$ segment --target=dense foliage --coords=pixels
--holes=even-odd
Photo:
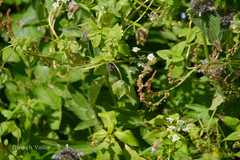
[[[205,160],[235,159],[240,158],[240,15],[240,1],[234,0],[83,0],[0,0],[0,159],[46,160],[50,159],[61,160],[93,159],[100,160],[190,160],[194,159]]]

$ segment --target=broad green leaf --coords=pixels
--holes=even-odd
[[[240,158],[240,151],[234,154],[234,155],[239,158]]]
[[[166,136],[167,132],[161,132],[158,130],[154,130],[150,131],[143,133],[143,138],[147,143],[151,145],[152,144],[158,139]]]
[[[14,112],[11,111],[6,109],[2,109],[4,110],[1,110],[1,114],[6,118],[9,120],[10,119],[11,119],[14,113]]]
[[[220,18],[221,17],[217,16],[210,15],[209,20],[209,27],[208,32],[210,41],[213,42],[217,40],[219,40],[220,32],[220,28],[221,30],[220,25]]]
[[[110,140],[107,136],[104,140],[105,141],[103,141],[95,147],[96,152],[97,151],[104,150],[108,150],[110,145]]]
[[[183,64],[179,64],[175,65],[171,71],[171,76],[174,78],[180,78],[183,73],[184,73],[184,69]]]
[[[7,82],[5,85],[6,89],[5,87],[5,93],[9,101],[13,102],[17,102],[20,99],[26,99],[27,92],[25,88],[24,84],[22,84],[22,80],[21,82],[19,78],[18,81],[19,79],[19,83],[11,82]],[[26,82],[28,82],[27,79]],[[30,83],[29,84],[30,86]]]
[[[26,10],[28,11],[23,12],[23,14],[16,14],[13,19],[13,24],[12,29],[13,27],[13,32],[16,38],[24,39],[28,39],[31,41],[36,41],[43,37],[45,33],[45,28],[43,27],[36,27],[30,24],[33,24],[39,21],[36,11],[31,7],[30,7]]]
[[[86,72],[89,71],[81,67],[77,66],[78,67],[73,67],[68,70],[69,71],[65,73],[67,74],[62,75],[60,81],[65,82],[75,82],[81,80],[83,80],[86,76]]]
[[[8,48],[4,48],[2,51],[2,58],[3,62],[19,62],[20,61],[20,57],[18,55],[14,50],[12,47],[6,47]]]
[[[190,43],[196,38],[199,33],[200,32],[201,32],[199,28],[195,27],[191,28],[193,29],[188,29],[187,34],[186,40],[189,44]]]
[[[122,154],[122,150],[118,142],[114,139],[113,140],[113,144],[112,142],[111,148],[114,152],[115,154],[120,155]]]
[[[5,121],[1,123],[0,124],[0,137],[1,137],[6,134],[10,133],[19,141],[21,137],[21,131],[15,123],[14,121]]]
[[[102,130],[99,130],[92,135],[93,142],[94,141],[97,143],[101,143],[99,142],[103,141],[104,137],[105,139],[108,134],[107,131],[103,130],[105,129],[100,129]]]
[[[131,157],[131,160],[146,160],[144,158],[140,157],[138,153],[127,145],[125,143],[125,149],[127,150]]]
[[[71,37],[82,38],[83,34],[83,32],[78,28],[63,28],[62,30],[62,34],[66,37]]]
[[[84,121],[89,120],[95,119],[96,117],[94,111],[91,106],[91,105],[88,101],[81,93],[77,92],[72,94],[71,93],[71,98],[67,99],[65,103],[66,103],[65,106],[68,110],[72,111],[78,118]]]
[[[107,151],[101,151],[97,152],[97,155],[96,160],[111,160],[111,156],[109,152]]]
[[[235,141],[240,140],[240,131],[237,131],[233,132],[227,136],[224,140],[227,141]]]
[[[101,119],[103,123],[105,128],[107,128],[108,133],[112,133],[116,124],[117,124],[117,119],[116,121],[117,113],[114,111],[110,111],[108,112],[102,112],[98,114]]]
[[[223,123],[227,126],[233,129],[234,129],[240,124],[240,120],[237,118],[228,116],[224,116],[223,119]]]
[[[94,126],[98,124],[97,123],[96,119],[92,119],[90,120],[86,120],[79,123],[78,124],[74,129],[74,130],[78,131],[79,130],[83,130]]]
[[[61,121],[62,111],[62,102],[60,97],[55,93],[53,89],[47,88],[48,87],[38,86],[40,87],[36,87],[33,91],[34,95],[39,99],[41,103],[47,105],[45,106],[50,106],[50,107],[53,111],[49,118],[49,122],[51,129],[55,130],[59,129]]]
[[[147,122],[154,126],[158,126],[163,125],[165,120],[163,115],[159,115],[155,117],[149,121]]]
[[[128,56],[130,53],[130,49],[128,45],[128,44],[123,41],[121,41],[117,44],[120,44],[118,46],[118,50],[120,54],[124,56]]]
[[[207,24],[203,19],[199,18],[193,18],[193,21],[195,25],[199,27],[204,34],[205,35],[207,36],[208,34],[208,29]]]
[[[98,47],[100,45],[102,38],[101,28],[92,20],[87,20],[89,21],[86,21],[84,25],[84,29],[88,32],[88,36],[90,39],[92,43],[94,48]]]
[[[181,147],[180,146],[174,154],[174,160],[184,160],[182,159],[187,160],[192,160],[192,158],[189,154],[188,146],[186,144],[182,144]]]
[[[170,50],[159,50],[157,53],[158,56],[167,61],[169,60],[169,55],[171,55],[172,54]]]
[[[128,130],[122,131],[118,130],[114,132],[114,135],[122,142],[131,146],[137,146],[139,145],[137,140],[133,134],[130,130]]]
[[[33,89],[34,96],[35,95],[41,102],[42,103],[49,106],[53,109],[59,109],[61,106],[61,98],[57,95],[56,94],[53,89],[51,89],[47,87],[41,86],[39,86]]]
[[[47,82],[47,81],[49,78],[49,68],[47,66],[37,65],[34,69],[34,74],[36,78],[42,82]]]
[[[171,50],[172,50],[174,55],[179,56],[181,56],[186,46],[186,42],[184,41],[177,43],[176,45],[171,48]]]
[[[104,77],[101,77],[93,81],[89,90],[89,94],[88,96],[91,103],[91,105],[92,105],[94,106],[98,97],[99,94],[102,87],[105,82],[104,81]]]
[[[209,110],[217,110],[217,107],[221,105],[225,100],[225,97],[219,93],[217,92],[216,92],[212,101],[211,108],[210,106]]]
[[[105,26],[107,26],[112,27],[115,23],[116,25],[117,19],[117,18],[113,13],[109,12],[105,12],[101,17],[101,23]]]
[[[126,84],[125,83],[123,80],[120,80],[116,81],[114,84],[113,82],[112,89],[114,94],[118,96],[119,99],[128,93]]]
[[[161,31],[160,33],[161,37],[162,37],[169,40],[176,41],[177,41],[177,37],[176,36],[173,32],[167,30],[165,31]]]
[[[199,120],[203,120],[204,122],[208,122],[210,118],[209,113],[209,109],[206,107],[202,105],[198,104],[187,104],[186,107],[187,108],[191,109],[193,111],[188,111],[186,114],[190,117],[196,120],[196,121]]]
[[[181,42],[172,47],[170,50],[161,50],[157,51],[158,56],[167,61],[166,67],[168,68],[169,64],[183,61],[184,59],[183,55],[182,55],[184,50],[186,46],[186,42],[184,41],[182,42]]]
[[[112,43],[116,42],[115,43],[119,42],[122,38],[123,34],[122,27],[117,24],[113,27],[111,28],[106,27],[108,28],[103,28],[103,34],[105,37],[105,43],[111,42]]]

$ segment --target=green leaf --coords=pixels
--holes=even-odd
[[[86,76],[86,72],[89,71],[84,69],[84,68],[78,66],[76,67],[71,67],[65,75],[61,76],[61,77],[60,81],[63,82],[75,82],[81,80],[83,80]]]
[[[192,160],[191,156],[189,154],[188,146],[186,144],[182,144],[182,146],[178,148],[176,152],[174,154],[174,160],[184,160],[182,159],[187,160]]]
[[[155,117],[149,121],[147,122],[150,124],[154,126],[159,126],[164,124],[165,120],[163,115],[159,115]]]
[[[111,156],[109,152],[108,151],[102,152],[104,151],[101,151],[97,152],[97,155],[96,160],[111,160]]]
[[[48,82],[47,81],[49,78],[49,68],[47,66],[37,65],[34,69],[34,74],[37,80],[38,79],[40,81],[44,82]]]
[[[161,31],[160,34],[163,38],[173,41],[177,41],[177,37],[176,36],[173,32],[167,30],[165,31]]]
[[[92,109],[91,105],[88,101],[81,93],[78,92],[70,94],[70,98],[64,103],[66,103],[65,107],[69,110],[73,112],[78,118],[84,121],[89,120],[95,119],[96,117],[93,109]]]
[[[115,154],[120,155],[122,154],[122,150],[118,142],[117,142],[114,138],[111,146],[112,151],[113,150]]]
[[[66,37],[71,37],[69,38],[73,37],[78,38],[82,38],[83,34],[83,32],[78,28],[63,28],[62,30],[62,34]]]
[[[96,125],[97,125],[97,123],[96,119],[92,119],[90,120],[86,120],[79,123],[78,124],[74,129],[75,131],[82,130],[92,127]]]
[[[153,144],[156,140],[165,136],[166,136],[166,132],[159,132],[159,130],[151,130],[153,131],[148,131],[144,133],[143,134],[143,138],[149,145]]]
[[[105,129],[100,129],[102,130],[99,130],[92,135],[93,142],[94,141],[97,143],[101,143],[99,142],[103,141],[104,137],[105,139],[108,134],[107,131],[103,130]]]
[[[88,96],[91,103],[91,105],[92,105],[94,106],[98,97],[99,94],[102,87],[105,82],[104,81],[104,77],[101,77],[93,81],[89,90],[89,96]]]
[[[140,157],[138,153],[127,145],[125,143],[125,149],[127,150],[131,157],[131,160],[146,160],[144,158]]]
[[[170,50],[159,50],[157,53],[158,56],[167,61],[169,60],[169,55],[171,55],[172,54]]]
[[[220,27],[220,18],[221,17],[217,16],[210,15],[209,20],[209,27],[208,32],[210,41],[213,42],[217,40],[219,40],[220,32],[221,28]]]
[[[117,24],[113,27],[109,28],[107,27],[103,28],[103,34],[105,37],[106,43],[110,42],[114,43],[115,41],[115,43],[119,42],[122,38],[123,34],[122,27]]]
[[[182,77],[180,76],[184,73],[184,69],[183,64],[179,63],[181,64],[176,64],[171,71],[171,74],[172,78],[177,78],[175,79]]]
[[[221,105],[225,100],[224,96],[217,92],[216,92],[212,101],[211,107],[208,109],[210,110],[214,111],[212,110],[217,110],[217,107]]]
[[[21,131],[17,126],[14,121],[6,121],[1,123],[0,124],[0,137],[1,137],[6,134],[10,133],[19,141],[21,137]]]
[[[240,140],[240,131],[236,131],[234,132],[233,132],[224,139],[226,141],[235,141]]]
[[[118,130],[114,132],[114,135],[122,142],[131,146],[137,146],[139,145],[137,140],[133,134],[130,130],[120,131]]]
[[[36,11],[31,7],[29,7],[26,11],[21,14],[18,14],[14,15],[13,20],[13,24],[12,26],[13,32],[16,38],[24,39],[28,39],[32,41],[37,41],[44,36],[45,32],[45,28],[43,27],[36,27],[31,24],[33,24],[39,22],[39,20]]]
[[[203,33],[203,34],[207,36],[208,35],[208,31],[207,22],[205,21],[201,18],[193,18],[193,20],[194,24],[200,28]]]
[[[206,107],[202,105],[198,104],[187,104],[186,107],[187,108],[191,109],[193,111],[188,111],[186,114],[190,117],[196,120],[196,121],[199,120],[203,120],[204,122],[208,122],[210,118],[209,113],[209,109]]]
[[[47,88],[48,87],[38,86],[40,87],[36,87],[33,91],[33,94],[39,99],[41,103],[47,106],[51,106],[50,107],[53,111],[53,112],[50,116],[49,122],[51,129],[56,130],[58,130],[60,126],[61,121],[62,111],[61,107],[62,103],[61,98],[55,93],[53,89]]]
[[[3,62],[15,62],[15,63],[20,61],[20,57],[18,55],[14,50],[12,47],[6,47],[8,48],[4,48],[2,51],[2,58]]]
[[[5,110],[1,110],[1,114],[6,118],[9,120],[10,119],[11,119],[14,113],[15,112],[13,112],[9,110],[3,109]]]
[[[223,119],[223,123],[227,126],[233,129],[234,129],[240,124],[240,120],[237,118],[228,116],[224,116]]]
[[[114,111],[110,111],[108,112],[102,112],[98,114],[101,119],[103,123],[105,128],[107,128],[108,133],[112,133],[116,124],[117,124],[117,119],[116,121],[117,113]]]
[[[53,89],[51,89],[47,87],[41,86],[37,86],[39,87],[34,88],[33,92],[34,94],[41,102],[42,103],[49,106],[53,109],[59,109],[61,106],[61,98],[57,95],[56,94]]]
[[[180,62],[184,60],[183,54],[182,56],[184,50],[186,46],[186,42],[184,41],[182,42],[181,42],[172,47],[170,50],[161,50],[157,51],[158,56],[167,61],[166,67],[168,68],[169,64],[174,63]]]
[[[92,20],[87,20],[89,21],[86,21],[84,25],[84,29],[88,32],[88,36],[90,39],[94,48],[96,48],[100,45],[102,38],[101,28]]]
[[[237,157],[240,158],[240,151],[236,153],[233,155]]]
[[[123,80],[120,80],[116,81],[114,84],[113,82],[112,89],[113,93],[118,96],[119,99],[128,93],[126,84],[125,83]]]

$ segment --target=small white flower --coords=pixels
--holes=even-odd
[[[174,142],[178,141],[180,138],[177,134],[175,134],[171,136],[171,141]]]
[[[148,54],[147,59],[150,61],[155,61],[156,58],[153,53],[149,53],[151,54]]]
[[[52,5],[53,9],[56,10],[59,6],[59,2],[57,1],[58,2],[54,2]]]
[[[176,131],[177,128],[174,126],[168,126],[167,131]]]
[[[137,47],[133,47],[132,50],[132,51],[136,53],[140,51],[141,49]]]
[[[192,128],[192,124],[188,124],[187,126],[182,129],[182,131],[186,132],[190,132],[188,131]]]
[[[151,152],[153,153],[157,151],[158,147],[158,146],[160,143],[158,140],[154,142],[151,148]]]
[[[181,126],[180,127],[184,126],[185,122],[186,121],[181,120],[177,120],[177,125]]]
[[[175,120],[173,118],[169,117],[167,117],[166,120],[168,123],[171,123]]]
[[[181,12],[180,15],[181,19],[183,19],[183,20],[187,18],[187,16],[185,12]]]
[[[158,20],[156,19],[160,16],[155,12],[151,12],[153,13],[148,14],[150,21],[152,21],[152,22],[156,20]]]
[[[138,67],[142,67],[143,69],[144,65],[143,63],[137,63],[137,65]]]
[[[183,128],[182,127],[182,131],[187,132],[189,131],[189,128],[187,127]]]
[[[153,153],[157,151],[158,150],[154,147],[151,147],[151,152]]]

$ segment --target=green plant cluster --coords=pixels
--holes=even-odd
[[[0,0],[0,159],[19,160],[75,160],[79,159],[86,160],[228,160],[234,160],[240,158],[240,15],[240,2],[236,0],[95,0]]]

